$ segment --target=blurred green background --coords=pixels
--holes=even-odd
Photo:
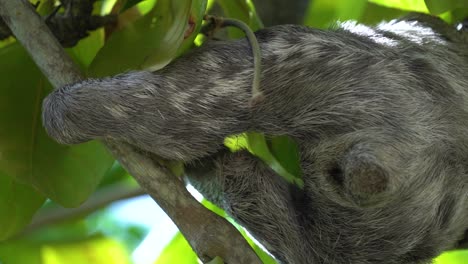
[[[198,263],[197,258],[175,226],[150,198],[146,196],[134,181],[97,141],[75,146],[62,146],[49,139],[42,128],[40,116],[42,99],[53,89],[25,51],[13,38],[9,37],[0,42],[0,242],[0,264],[115,263],[119,264],[174,263]],[[66,50],[88,76],[104,76],[132,69],[161,68],[175,58],[202,43],[206,39],[198,34],[204,13],[215,14],[242,20],[255,30],[265,26],[288,23],[303,24],[314,27],[327,28],[338,20],[355,20],[369,25],[398,17],[412,11],[430,13],[452,23],[468,17],[468,0],[239,0],[102,0],[94,2],[93,12],[97,15],[112,14],[118,15],[118,25],[110,30],[102,28],[92,31],[75,46]],[[270,153],[264,153],[265,158],[289,168],[294,161],[285,161],[280,156],[295,150],[280,140]],[[468,263],[468,251],[446,252],[434,261],[438,264]],[[58,0],[32,1],[39,13],[45,17],[55,11],[64,12]],[[266,264],[276,262],[248,237],[251,244]],[[223,36],[230,38],[242,37],[243,33],[236,29],[228,29]],[[196,24],[191,35],[184,37],[188,22]],[[207,207],[223,215],[222,211],[205,201]],[[253,148],[253,152],[267,151]],[[202,199],[194,190],[195,197]],[[266,140],[255,138],[260,142]]]

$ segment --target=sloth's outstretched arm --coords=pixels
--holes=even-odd
[[[399,56],[394,47],[356,34],[332,31],[321,31],[298,26],[279,26],[256,32],[262,50],[263,70],[261,84],[264,100],[254,105],[250,105],[253,64],[252,52],[246,40],[212,43],[198,49],[157,72],[132,72],[101,79],[92,79],[64,87],[52,93],[44,102],[43,121],[48,133],[59,142],[71,144],[98,138],[110,137],[128,142],[166,158],[188,161],[215,153],[222,145],[225,136],[251,130],[274,134],[286,134],[300,138],[321,137],[368,127],[389,126],[397,127],[404,123],[406,128],[412,126],[408,116],[417,116],[427,94],[444,90],[440,97],[448,101],[451,95],[443,75],[435,70],[430,59],[419,58],[413,59],[409,54]],[[400,41],[405,45],[416,45],[392,38],[392,45]],[[412,60],[416,60],[418,67],[412,67]],[[425,53],[421,46],[419,52]]]

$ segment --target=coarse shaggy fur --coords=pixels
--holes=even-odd
[[[212,41],[156,72],[138,71],[101,79],[91,79],[64,87],[50,94],[44,101],[43,121],[48,134],[61,143],[74,144],[98,138],[111,138],[124,141],[168,159],[187,162],[187,174],[192,184],[244,226],[282,263],[427,263],[441,252],[457,247],[468,226],[468,48],[466,34],[432,17],[415,15],[372,27],[346,22],[330,30],[321,30],[292,25],[277,26],[261,30],[256,33],[262,52],[263,68],[261,84],[264,99],[253,106],[249,104],[253,74],[253,59],[251,50],[246,39],[231,41]],[[301,189],[291,186],[258,159],[245,152],[230,153],[223,148],[224,137],[246,131],[256,131],[271,135],[288,135],[298,142],[305,187]]]

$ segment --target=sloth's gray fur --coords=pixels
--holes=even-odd
[[[252,53],[246,40],[209,43],[156,72],[131,72],[103,79],[91,79],[64,87],[52,93],[44,101],[43,122],[50,136],[62,143],[73,144],[106,137],[128,142],[167,159],[181,160],[187,163],[187,173],[193,185],[243,225],[283,263],[426,263],[443,251],[456,247],[468,226],[468,47],[465,32],[459,32],[439,20],[424,16],[415,16],[378,25],[374,28],[348,22],[327,31],[292,25],[271,27],[256,33],[263,55],[263,74],[261,88],[265,96],[264,100],[252,107],[249,103],[253,72]],[[246,131],[257,131],[272,135],[289,135],[299,143],[304,185],[303,191],[290,186],[260,161],[245,152],[231,153],[223,150],[223,138]]]

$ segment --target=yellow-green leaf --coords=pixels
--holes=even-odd
[[[403,10],[419,12],[425,13],[429,13],[424,0],[370,0],[368,1],[379,5],[380,5],[392,8],[402,9]]]
[[[198,264],[198,257],[192,249],[187,241],[179,231],[171,241],[166,247],[161,254],[155,263],[156,264],[171,264],[175,263],[180,264]]]
[[[441,255],[434,260],[434,264],[466,264],[468,261],[468,250],[458,250],[456,251],[452,251],[446,252]]]

